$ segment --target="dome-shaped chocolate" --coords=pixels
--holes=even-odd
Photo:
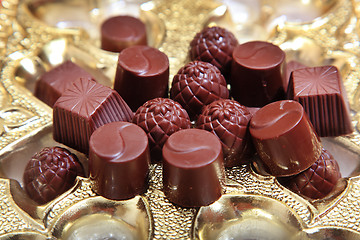
[[[46,203],[54,199],[59,195],[71,188],[74,184],[77,176],[83,176],[84,172],[82,166],[75,155],[66,149],[59,147],[46,147],[32,157],[26,166],[23,178],[24,186],[29,196],[35,201],[40,204]]]
[[[170,91],[170,97],[182,105],[188,113],[192,120],[196,118],[201,112],[203,107],[214,101],[224,98],[224,99],[229,97],[229,92],[227,88],[225,79],[218,68],[213,65],[212,64],[200,61],[193,61],[181,68],[173,78],[172,87]]]
[[[205,107],[199,116],[196,124],[198,128],[209,131],[218,136],[221,142],[224,156],[224,163],[225,167],[234,167],[247,162],[246,157],[250,157],[251,141],[248,129],[248,124],[251,118],[251,114],[246,107],[233,100],[227,99],[221,99],[210,104]]]
[[[308,169],[301,173],[291,177],[283,178],[279,178],[280,182],[294,192],[312,199],[319,199],[324,197],[330,193],[333,189],[337,182],[341,177],[341,175],[337,161],[333,157],[327,150],[323,149],[322,148],[322,152],[318,160]]]
[[[147,134],[149,141],[150,150],[152,162],[156,162],[161,160],[162,148],[164,144],[170,135],[179,130],[183,129],[187,129],[191,127],[190,119],[187,113],[180,104],[170,99],[164,98],[156,98],[146,102],[140,107],[139,107],[134,116],[133,122],[142,128]]]
[[[201,32],[197,33],[193,39],[190,44],[190,56],[191,60],[198,60],[211,63],[212,64],[219,68],[219,69],[225,77],[230,73],[230,70],[232,58],[232,54],[234,49],[238,44],[236,37],[229,31],[221,27],[216,26],[214,27],[208,27],[204,28]]]

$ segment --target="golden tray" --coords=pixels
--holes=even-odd
[[[1,64],[0,101],[0,239],[240,239],[360,239],[360,138],[358,121],[360,117],[360,47],[360,20],[360,2],[356,0],[298,0],[273,0],[245,1],[227,0],[220,2],[213,0],[155,0],[145,3],[134,0],[2,0],[0,4],[0,56]],[[112,201],[96,195],[92,190],[89,179],[79,177],[74,187],[49,203],[39,206],[31,201],[21,188],[23,171],[29,158],[43,147],[58,145],[52,138],[52,109],[33,96],[34,83],[37,77],[55,65],[69,59],[79,64],[95,76],[103,84],[111,86],[114,77],[117,55],[100,49],[97,29],[101,21],[107,17],[118,13],[138,16],[146,23],[151,45],[166,53],[170,60],[170,79],[188,60],[188,46],[195,33],[207,25],[215,24],[224,26],[234,32],[240,42],[252,39],[269,40],[287,52],[287,60],[297,60],[308,65],[332,64],[339,68],[346,88],[356,131],[348,136],[322,139],[323,144],[338,160],[343,177],[333,194],[325,199],[313,201],[303,198],[283,187],[274,177],[256,174],[249,164],[226,170],[225,194],[217,201],[209,206],[198,208],[181,208],[169,202],[162,191],[162,166],[156,163],[151,166],[148,191],[142,195],[126,201]],[[86,168],[86,156],[77,153]]]

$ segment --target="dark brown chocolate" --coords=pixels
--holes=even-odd
[[[232,55],[234,48],[239,44],[236,38],[229,30],[217,26],[212,27],[208,27],[204,28],[201,32],[197,33],[193,39],[190,44],[190,57],[192,61],[197,60],[208,62],[216,66],[226,78],[230,73],[231,64],[232,60]]]
[[[147,178],[149,170],[150,158],[147,134],[138,126],[134,124],[126,122],[112,122],[99,127],[91,136],[90,140],[89,163],[89,171],[93,189],[96,193],[109,199],[120,200],[128,199],[144,192],[147,187]]]
[[[133,113],[126,103],[116,91],[110,88],[95,82],[88,79],[80,78],[71,85],[56,102],[53,108],[53,136],[55,140],[86,154],[87,154],[89,149],[88,142],[93,131],[99,127],[107,123],[117,121],[132,121]]]
[[[114,86],[114,88],[125,100],[133,111],[134,111],[147,101],[159,97],[166,97],[168,92],[169,70],[169,61],[167,56],[156,48],[145,46],[134,46],[126,49],[119,54],[118,62]]]
[[[205,107],[199,117],[196,123],[197,128],[206,130],[211,132],[221,140],[224,157],[224,163],[225,167],[231,167],[238,166],[242,164],[248,163],[251,155],[252,149],[251,139],[248,130],[248,126],[251,116],[251,114],[246,107],[233,100],[227,99],[221,99],[210,104]]]
[[[231,90],[233,98],[239,102],[239,103],[248,107],[261,107],[271,102],[279,100],[285,99],[285,89],[283,84],[284,80],[283,72],[285,67],[285,53],[279,47],[268,42],[256,41],[252,41],[237,46],[233,52],[233,59],[231,71]]]
[[[221,99],[225,99],[229,97],[229,92],[227,88],[225,79],[219,70],[212,64],[200,61],[194,61],[187,64],[179,70],[177,74],[174,76],[170,93],[170,97],[182,105],[188,113],[191,119],[196,119],[201,112],[203,107],[214,101]]]
[[[91,74],[90,74],[80,67],[71,61],[67,61],[40,76],[36,83],[35,90],[35,96],[44,102],[52,108],[56,101],[68,87],[71,84],[76,80],[81,77],[91,79],[92,78]]]
[[[302,63],[292,60],[286,64],[286,74],[284,80],[284,89],[287,90],[289,81],[290,81],[290,77],[292,72],[299,69],[306,68],[307,66],[302,64]]]
[[[74,185],[77,176],[84,176],[84,170],[77,157],[65,148],[57,147],[46,147],[32,157],[26,166],[23,178],[24,187],[29,196],[36,202],[40,204],[44,204],[54,199],[69,189]]]
[[[187,113],[180,104],[170,99],[166,98],[157,98],[148,101],[144,104],[137,110],[135,114],[132,122],[136,124],[142,128],[147,134],[149,141],[150,151],[152,162],[159,162],[162,158],[162,148],[164,144],[170,135],[177,131],[183,129],[187,129],[191,127],[190,119]]]
[[[274,176],[289,176],[297,174],[309,168],[320,156],[322,147],[319,138],[315,132],[303,108],[298,102],[290,100],[284,100],[268,104],[256,112],[250,121],[250,133],[259,156],[263,162],[268,168],[270,172]]]
[[[166,142],[163,148],[163,177],[164,193],[171,202],[184,207],[197,207],[211,204],[221,196],[223,183],[225,176],[224,172],[223,157],[220,141],[216,136],[207,131],[198,129],[185,129],[177,132],[171,135]]]
[[[105,20],[101,26],[101,48],[108,51],[115,52],[120,52],[124,49],[131,46],[138,45],[147,45],[147,40],[146,29],[145,25],[142,21],[137,18],[130,16],[115,16]]]
[[[280,178],[279,181],[285,186],[296,193],[312,199],[320,199],[325,197],[332,192],[339,179],[341,178],[341,175],[338,163],[328,151],[322,148],[322,152],[318,160],[308,169],[301,173],[294,176],[289,177],[285,178]]]
[[[300,102],[304,108],[318,135],[322,137],[331,136],[336,136],[348,134],[353,132],[353,128],[350,115],[350,111],[345,90],[338,70],[335,66],[323,66],[319,67],[305,68],[293,71],[291,75],[288,91],[288,98]]]

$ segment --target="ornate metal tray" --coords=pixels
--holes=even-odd
[[[360,177],[360,138],[358,121],[360,116],[359,25],[360,3],[355,0],[304,0],[300,1],[282,0],[237,1],[233,0],[216,1],[212,0],[155,0],[147,2],[132,0],[2,0],[0,4],[0,58],[1,62],[0,103],[0,239],[234,239],[360,239]],[[29,199],[21,187],[23,170],[29,158],[43,147],[58,145],[52,138],[52,110],[32,95],[35,79],[51,67],[69,59],[84,67],[105,85],[111,86],[118,55],[100,50],[97,30],[102,20],[114,14],[128,14],[138,16],[145,22],[150,36],[150,45],[159,48],[167,54],[170,60],[170,79],[187,60],[188,45],[195,33],[207,25],[217,24],[226,27],[234,32],[240,42],[255,39],[268,40],[278,45],[287,52],[287,60],[295,59],[308,65],[334,64],[339,68],[346,88],[356,131],[350,136],[322,139],[323,144],[338,160],[343,177],[333,194],[325,199],[314,201],[302,198],[280,185],[274,177],[259,175],[250,166],[246,165],[227,170],[226,193],[212,205],[199,208],[182,208],[169,203],[162,191],[162,166],[152,164],[148,190],[145,194],[126,201],[112,201],[96,195],[91,189],[91,182],[86,178],[78,178],[74,187],[46,205],[38,206]],[[86,156],[79,154],[82,163],[86,166]]]

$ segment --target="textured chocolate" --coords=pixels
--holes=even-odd
[[[89,148],[88,141],[93,131],[99,127],[107,123],[117,121],[132,121],[133,113],[126,103],[116,91],[110,88],[95,82],[88,79],[80,78],[71,85],[56,102],[53,108],[53,136],[55,140],[86,154],[87,154]]]
[[[270,172],[273,176],[288,176],[297,174],[307,169],[317,160],[320,155],[322,147],[319,138],[315,132],[303,108],[298,102],[290,100],[284,100],[268,104],[256,112],[250,121],[250,133],[259,156],[263,162],[268,168]]]
[[[290,80],[288,91],[288,98],[300,102],[304,108],[318,135],[322,137],[344,135],[353,132],[353,127],[351,122],[350,111],[347,100],[347,96],[338,69],[334,66],[323,66],[317,67],[305,68],[293,71]]]
[[[232,55],[234,48],[239,44],[236,38],[231,32],[224,28],[216,26],[212,27],[208,27],[204,28],[201,32],[197,33],[193,39],[190,44],[190,57],[192,61],[197,60],[201,61],[208,62],[218,67],[221,72],[226,78],[230,73],[231,64],[232,60]]]
[[[32,157],[26,166],[23,178],[24,187],[29,196],[36,202],[40,204],[44,204],[52,200],[69,189],[74,185],[77,176],[84,176],[84,170],[77,157],[65,148],[57,147],[46,147]]]
[[[302,64],[302,63],[292,60],[286,64],[286,74],[284,80],[284,89],[287,90],[289,81],[290,81],[290,77],[292,72],[299,69],[306,68],[307,66]]]
[[[221,196],[225,175],[224,171],[223,158],[221,146],[219,139],[214,135],[207,131],[198,129],[185,129],[177,132],[171,135],[166,142],[163,148],[163,179],[164,193],[170,201],[184,207],[197,207],[211,204]]]
[[[144,192],[147,187],[147,178],[149,170],[150,158],[147,134],[138,126],[134,124],[126,122],[113,122],[102,126],[95,130],[90,139],[89,162],[89,171],[93,189],[96,193],[109,199],[120,200],[128,199]]]
[[[168,92],[169,70],[169,61],[167,56],[162,52],[155,48],[144,46],[134,46],[126,49],[119,54],[118,62],[114,86],[114,88],[125,100],[134,112],[143,104],[147,101],[159,97],[167,97]]]
[[[201,112],[203,107],[214,101],[221,99],[225,99],[229,97],[229,92],[227,88],[225,79],[219,70],[212,64],[200,61],[194,61],[187,64],[179,70],[177,74],[174,76],[170,93],[170,97],[182,105],[188,113],[191,119],[196,119]]]
[[[231,70],[231,90],[233,98],[239,102],[239,103],[248,107],[261,107],[271,102],[279,100],[285,99],[285,87],[283,83],[285,63],[285,53],[279,47],[268,42],[256,41],[252,41],[237,46],[233,52],[233,60]]]
[[[249,162],[252,150],[251,138],[248,130],[248,126],[251,116],[251,114],[246,107],[233,100],[227,99],[221,99],[206,106],[200,114],[196,123],[197,128],[206,130],[211,132],[220,139],[224,156],[224,163],[225,167],[232,167],[241,165]]]
[[[71,61],[67,61],[40,76],[40,77],[36,82],[34,95],[41,100],[51,107],[52,107],[56,101],[68,87],[71,84],[76,80],[81,77],[91,79],[92,78],[91,74],[90,74],[80,67]]]
[[[145,25],[142,21],[137,18],[130,16],[115,16],[105,20],[101,26],[101,48],[108,51],[115,52],[120,52],[124,49],[131,46],[138,45],[147,45],[147,40],[146,29]]]
[[[326,197],[330,193],[331,193],[338,181],[341,177],[339,166],[337,162],[333,157],[330,152],[322,148],[322,152],[318,160],[308,169],[301,173],[294,176],[289,177],[285,178],[280,178],[279,181],[285,186],[296,193],[312,199],[320,199]]]
[[[170,135],[177,131],[183,129],[187,129],[191,127],[190,119],[187,113],[180,104],[170,99],[166,98],[157,98],[148,101],[138,108],[133,118],[132,122],[136,124],[142,128],[147,134],[149,141],[150,151],[152,162],[159,162],[162,158],[162,148],[164,144]]]

